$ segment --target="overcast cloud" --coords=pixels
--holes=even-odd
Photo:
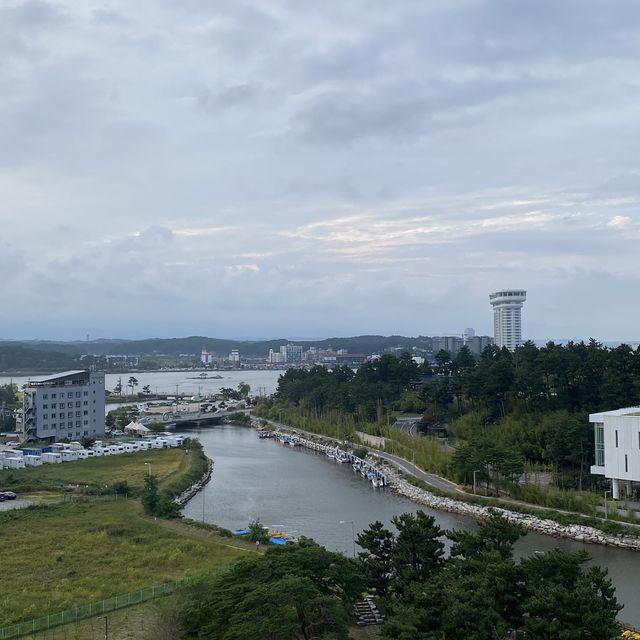
[[[526,288],[529,296],[523,314],[524,336],[640,340],[640,153],[640,4],[635,0],[350,0],[217,0],[103,0],[4,0],[0,5],[0,338],[142,337],[201,334],[220,337],[330,336],[371,333],[421,335],[493,331],[488,292],[503,287]]]

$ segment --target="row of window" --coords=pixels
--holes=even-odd
[[[72,421],[56,423],[52,423],[49,425],[42,425],[43,430],[55,430],[59,427],[60,429],[76,427],[80,427],[82,424],[86,426],[89,424],[89,420],[80,421],[82,420],[76,420],[75,423]]]
[[[65,416],[64,412],[60,412],[57,416],[56,413],[51,413],[50,416],[53,420],[57,417],[64,418]],[[88,416],[89,412],[86,410],[81,413],[80,411],[76,411],[75,414],[76,417],[80,417],[81,415]],[[49,414],[43,414],[42,419],[47,421],[49,418]],[[67,412],[67,418],[73,418],[73,412]]]
[[[76,390],[75,397],[79,398],[80,397],[85,396],[85,397],[89,395],[88,391],[81,392]],[[67,392],[66,397],[69,398],[74,398],[74,392]],[[49,393],[43,393],[42,396],[43,399],[48,399]],[[57,397],[55,392],[51,392],[51,398],[53,399]],[[59,397],[64,399],[65,393],[60,391]]]
[[[57,403],[53,402],[51,405],[51,409],[56,409],[59,403],[59,408],[63,409],[65,406],[64,402]],[[67,405],[68,408],[72,408],[74,406],[74,402],[68,402]],[[76,408],[81,406],[81,401],[76,401],[75,404]],[[42,405],[42,409],[48,409],[49,405],[46,403]],[[89,402],[85,400],[83,403],[84,406],[88,406]]]

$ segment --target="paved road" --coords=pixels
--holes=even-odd
[[[464,492],[457,487],[454,483],[450,481],[433,474],[425,472],[411,462],[404,459],[398,456],[377,450],[375,454],[384,459],[392,463],[401,470],[414,476],[428,484],[444,492],[451,493],[456,493],[463,494]]]

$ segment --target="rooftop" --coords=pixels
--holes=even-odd
[[[59,382],[68,378],[75,377],[82,375],[87,375],[88,377],[89,371],[87,370],[71,370],[44,377],[30,379],[26,385],[36,385],[54,383]]]
[[[589,422],[602,422],[605,416],[614,417],[623,417],[621,416],[635,417],[640,416],[640,406],[633,406],[635,407],[630,407],[607,411],[595,413],[589,415]]]

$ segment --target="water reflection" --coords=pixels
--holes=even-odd
[[[323,455],[283,446],[271,440],[259,440],[254,430],[226,425],[190,432],[200,438],[207,454],[215,460],[214,473],[206,491],[194,497],[184,510],[186,516],[218,524],[229,529],[241,528],[259,516],[265,525],[281,525],[291,534],[309,536],[330,549],[351,555],[353,551],[352,523],[356,534],[377,519],[388,525],[394,515],[417,511],[417,505],[386,490],[375,489],[348,465],[333,462]],[[617,589],[619,599],[626,604],[620,618],[640,627],[640,591],[636,585],[640,559],[640,553],[589,545],[530,533],[515,546],[517,555],[528,555],[556,547],[586,550],[597,564],[608,567]],[[470,518],[424,508],[445,529],[474,529],[477,524]]]

